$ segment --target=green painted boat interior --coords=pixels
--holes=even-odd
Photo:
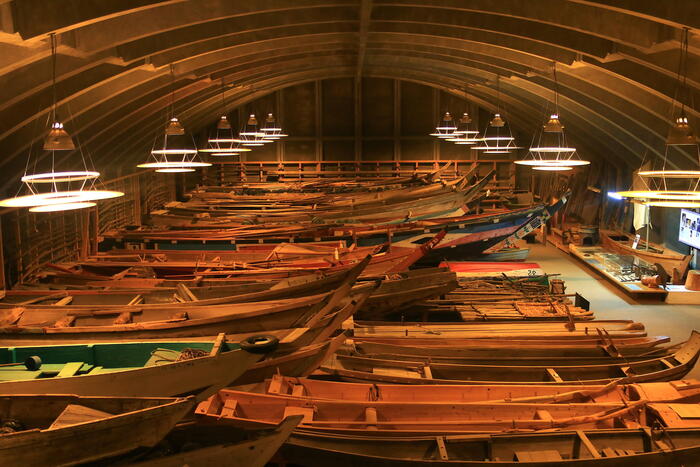
[[[36,346],[0,347],[0,365],[9,365],[0,367],[0,382],[18,380],[99,374],[165,364],[198,356],[208,355],[213,346],[213,342],[181,341],[176,342],[154,342],[108,343]],[[34,356],[39,357],[42,361],[40,368],[33,370],[27,369],[24,364],[25,360]],[[222,352],[240,349],[239,344],[224,342],[221,349]]]

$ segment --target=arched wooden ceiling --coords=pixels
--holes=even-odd
[[[500,76],[501,99],[515,128],[531,134],[541,122],[545,102],[553,100],[552,64],[557,62],[562,120],[583,156],[614,161],[617,166],[636,167],[645,154],[662,153],[676,87],[680,37],[685,26],[690,29],[688,80],[691,89],[689,114],[692,125],[698,123],[698,111],[691,102],[700,102],[700,40],[696,34],[700,21],[700,2],[684,0],[431,0],[259,0],[241,3],[228,0],[123,0],[99,3],[90,0],[0,0],[0,84],[4,98],[0,104],[0,165],[6,173],[22,170],[30,144],[42,138],[51,102],[51,64],[48,34],[57,33],[59,114],[69,130],[91,154],[98,167],[129,167],[144,159],[156,132],[162,127],[171,89],[169,69],[172,63],[176,76],[175,109],[189,131],[196,131],[216,120],[220,110],[220,79],[230,84],[225,94],[231,109],[278,89],[309,81],[337,77],[386,77],[420,82],[469,99],[492,111],[496,105],[496,76]]]

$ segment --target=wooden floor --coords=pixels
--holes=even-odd
[[[688,338],[692,329],[700,330],[700,305],[670,305],[654,300],[636,300],[623,293],[602,276],[598,275],[573,257],[551,245],[530,245],[531,251],[527,261],[538,262],[544,271],[551,274],[560,273],[560,278],[565,280],[568,292],[572,293],[577,292],[589,300],[597,319],[630,319],[644,323],[649,335],[666,335],[671,337],[671,341],[675,343],[682,342]],[[696,366],[687,377],[700,378],[700,366]]]

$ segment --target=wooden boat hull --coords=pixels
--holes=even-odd
[[[12,339],[36,339],[38,335],[54,340],[94,339],[94,341],[127,339],[205,336],[221,333],[232,334],[309,326],[333,311],[345,301],[351,300],[353,277],[332,292],[304,298],[265,302],[257,304],[217,305],[186,308],[179,315],[172,316],[172,310],[146,310],[140,315],[137,308],[91,312],[78,312],[76,319],[66,312],[56,311],[25,313],[21,310],[8,310],[4,316],[5,327],[0,328],[0,338]],[[374,288],[373,284],[360,286],[355,290],[362,296],[369,294]],[[135,316],[134,322],[117,323],[126,312],[128,318]]]
[[[298,463],[311,467],[320,466],[355,467],[359,465],[371,467],[396,467],[405,466],[428,467],[443,466],[484,467],[497,465],[507,467],[557,467],[569,465],[579,467],[631,467],[648,466],[671,467],[700,465],[700,429],[666,429],[667,437],[655,431],[651,433],[654,438],[664,443],[664,450],[640,429],[614,429],[610,430],[589,430],[534,434],[507,434],[484,436],[454,437],[423,437],[395,438],[375,436],[350,436],[328,435],[301,430],[295,431],[279,453],[282,460],[291,464]],[[673,449],[667,443],[668,438],[675,440]],[[582,434],[589,443],[582,443]],[[587,447],[595,450],[595,455]]]
[[[562,357],[579,358],[592,357],[599,358],[619,355],[633,357],[642,355],[651,356],[664,355],[668,353],[667,348],[660,345],[670,342],[670,338],[666,336],[616,340],[617,353],[605,349],[609,343],[603,339],[593,339],[585,341],[564,341],[553,339],[530,340],[516,339],[501,339],[494,343],[481,339],[458,339],[380,338],[352,338],[353,344],[361,346],[363,352],[374,353],[384,353],[425,357],[450,357],[478,359],[487,359],[491,357],[509,358],[516,354],[525,357]]]
[[[693,331],[689,339],[671,355],[632,362],[585,365],[510,365],[462,364],[426,362],[419,362],[408,359],[398,360],[386,360],[337,354],[322,364],[319,371],[323,374],[341,378],[347,381],[366,381],[407,384],[535,384],[557,385],[571,383],[590,384],[607,384],[614,380],[623,379],[628,383],[636,382],[665,381],[682,378],[691,370],[700,355],[700,333]]]
[[[282,374],[296,376],[308,376],[318,368],[325,360],[331,356],[344,341],[345,337],[342,334],[324,342],[314,344],[300,348],[289,354],[278,356],[273,355],[266,359],[254,364],[243,374],[230,384],[235,385],[249,384],[259,382],[271,377],[276,374]]]
[[[674,270],[676,278],[681,279],[686,275],[690,262],[691,256],[674,252],[655,244],[650,244],[654,249],[662,252],[656,252],[644,249],[646,243],[640,240],[640,245],[636,250],[631,247],[633,239],[633,235],[613,231],[601,230],[600,235],[601,241],[604,246],[609,249],[622,254],[636,256],[653,265],[657,263],[661,265],[670,277],[674,277]]]
[[[0,368],[0,394],[42,394],[51,393],[102,396],[144,397],[149,396],[176,396],[201,393],[212,388],[223,387],[233,382],[260,361],[264,355],[250,353],[243,350],[233,350],[215,355],[142,367],[121,368],[117,371],[94,369],[83,375],[60,377],[42,377],[43,370],[30,371],[21,366],[16,371],[6,367]],[[211,348],[211,343],[193,342],[180,342],[175,344],[166,342],[142,343],[111,345],[94,344],[60,347],[16,347],[2,350],[13,355],[11,359],[20,363],[29,356],[38,356],[43,360],[45,369],[49,364],[56,365],[60,363],[83,362],[87,365],[94,365],[102,352],[132,352],[137,345],[143,362],[147,361],[152,353],[160,349],[180,349],[191,347],[203,349]],[[24,379],[28,373],[37,375],[32,379]],[[17,379],[11,380],[13,372],[19,375]]]
[[[109,416],[120,404],[127,404],[128,400],[109,398],[82,398],[75,396],[8,396],[3,402],[12,399],[12,417],[21,420],[32,420],[30,412],[40,406],[44,416],[53,413],[58,416],[68,402],[108,412],[105,417],[91,422],[79,423],[52,429],[38,429],[18,432],[0,437],[0,464],[8,466],[13,465],[40,466],[65,466],[85,463],[124,453],[139,447],[149,447],[157,444],[194,405],[194,399],[158,400],[141,399],[142,403],[133,400],[134,410]],[[16,407],[21,399],[21,407]]]
[[[695,403],[700,402],[700,382],[696,380],[630,384],[626,385],[616,381],[605,385],[583,385],[579,384],[554,386],[550,385],[441,385],[438,389],[433,385],[407,385],[397,384],[341,382],[307,378],[274,375],[264,382],[236,388],[245,391],[312,400],[331,400],[361,402],[371,401],[409,404],[418,403],[432,403],[438,401],[451,401],[456,403],[471,402],[507,403],[518,402],[558,403],[581,402],[626,402],[630,403],[641,400],[656,402],[672,402]]]
[[[165,467],[219,465],[233,465],[249,467],[264,467],[287,439],[301,420],[302,416],[291,416],[286,418],[274,429],[255,432],[245,432],[251,434],[244,439],[236,442],[240,435],[240,430],[234,430],[230,433],[216,426],[214,430],[206,430],[201,426],[196,426],[191,429],[174,430],[166,439],[168,452],[172,452],[172,446],[176,445],[182,447],[180,451],[174,454],[154,458],[131,464],[135,467]],[[187,448],[193,444],[206,446],[195,449]]]

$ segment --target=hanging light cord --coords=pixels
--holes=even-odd
[[[52,60],[52,99],[53,97],[51,117],[53,122],[57,121],[56,113],[57,103],[56,80],[56,56],[57,52],[56,39],[55,33],[50,33],[51,54]]]
[[[689,29],[687,28],[683,28],[681,40],[679,62],[677,76],[677,81],[680,85],[680,89],[677,95],[678,100],[681,105],[681,116],[684,115],[685,102],[687,97],[686,94],[690,94],[687,87],[687,65],[688,43],[688,39]]]
[[[558,99],[558,81],[556,67],[556,62],[557,61],[553,62],[553,68],[554,90],[554,96],[555,114],[559,116]]]
[[[173,118],[175,114],[174,109],[174,95],[175,91],[174,78],[174,67],[172,63],[171,62],[170,67],[171,86],[170,101],[170,117],[168,118]]]
[[[221,89],[222,105],[222,109],[221,116],[225,115],[226,109],[225,87],[224,79],[223,77],[221,80]]]

